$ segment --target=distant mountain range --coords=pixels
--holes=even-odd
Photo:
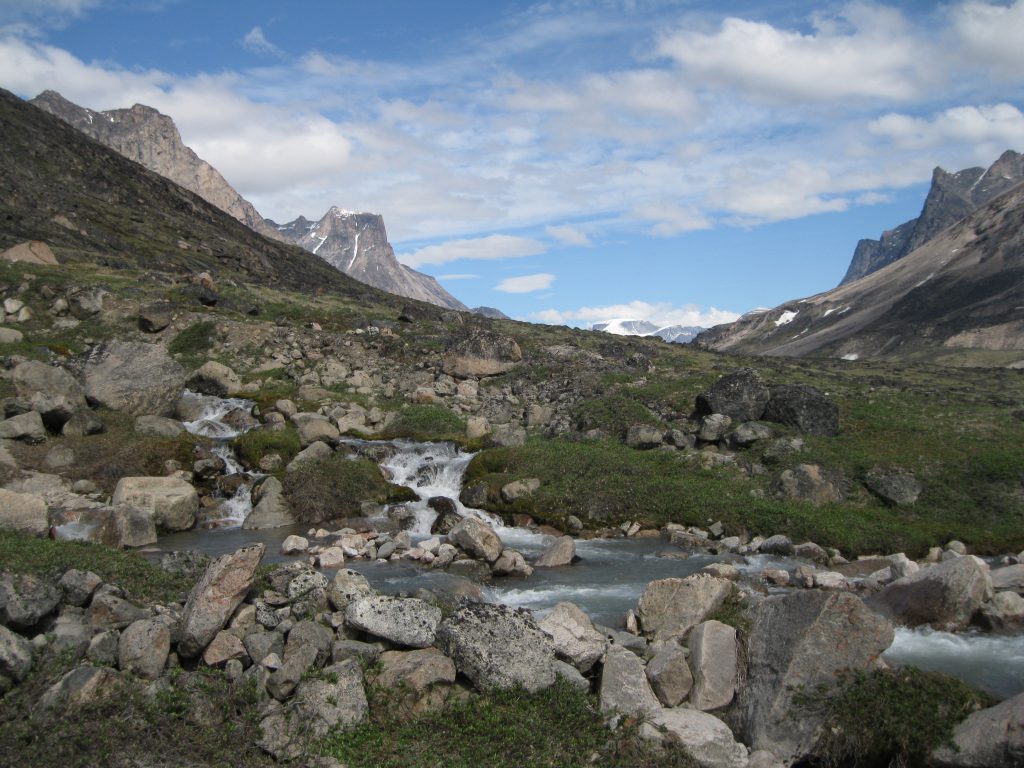
[[[153,108],[137,104],[129,109],[118,109],[99,112],[74,104],[56,92],[47,90],[28,102],[63,120],[83,133],[136,162],[188,189],[261,234],[276,240],[295,243],[318,256],[335,268],[362,282],[395,294],[459,310],[468,309],[431,277],[400,264],[387,240],[382,217],[371,213],[355,213],[332,207],[317,223],[301,217],[282,226],[264,219],[252,204],[235,191],[219,172],[184,144],[172,119]]]
[[[683,326],[679,325],[661,326],[645,320],[625,319],[615,319],[605,322],[592,324],[591,329],[619,335],[642,336],[646,337],[655,336],[669,342],[680,343],[688,343],[705,329],[697,326]]]
[[[940,230],[911,251],[886,263],[853,260],[851,272],[867,267],[871,271],[832,290],[771,309],[747,313],[737,321],[709,329],[698,336],[694,343],[702,348],[746,354],[837,357],[850,360],[869,358],[916,360],[946,364],[1024,367],[1024,185],[1021,181],[1021,155],[1007,151],[989,170],[971,169],[950,175],[938,168],[922,216],[887,234],[889,243],[915,243],[948,218],[999,187],[1004,191],[950,226]],[[905,245],[890,250],[889,255],[898,254]]]

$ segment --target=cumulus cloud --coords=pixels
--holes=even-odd
[[[495,290],[510,293],[529,293],[548,289],[556,278],[555,275],[547,273],[538,273],[529,275],[503,279],[499,284],[495,286]]]
[[[588,234],[578,228],[571,225],[560,225],[558,226],[550,225],[545,228],[545,232],[563,245],[572,246],[592,247],[594,245]]]
[[[537,239],[498,234],[480,238],[454,240],[417,249],[409,253],[399,254],[398,258],[401,263],[414,268],[430,264],[436,265],[461,260],[499,260],[537,255],[547,251],[547,245]]]
[[[939,146],[948,142],[961,142],[969,144],[991,144],[1005,148],[1024,146],[1024,114],[1016,107],[1006,102],[993,105],[952,107],[930,118],[915,117],[896,113],[889,113],[869,123],[869,130],[872,134],[886,138],[901,148],[919,149]]]
[[[819,17],[811,34],[775,27],[768,23],[727,17],[715,33],[679,30],[663,35],[656,50],[681,65],[695,81],[737,88],[755,99],[783,102],[814,102],[853,98],[908,99],[920,94],[928,77],[931,54],[928,46],[913,36],[898,10],[874,5],[851,4],[836,18]]]
[[[1018,76],[1024,67],[1024,48],[1021,44],[1022,31],[1024,27],[1024,1],[1017,0],[1009,5],[996,4],[972,0],[956,6],[952,9],[953,32],[966,53],[976,61],[992,66],[999,75]]]
[[[592,306],[569,310],[548,309],[534,313],[530,317],[539,322],[564,325],[590,325],[615,319],[626,319],[645,320],[662,327],[673,325],[709,327],[720,324],[734,321],[739,317],[739,313],[710,307],[705,309],[693,304],[676,306],[668,302],[649,302],[637,300],[630,302],[604,306]]]
[[[283,57],[283,51],[268,40],[260,26],[255,26],[245,35],[242,41],[243,47],[253,53],[278,57]]]

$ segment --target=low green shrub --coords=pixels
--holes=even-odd
[[[443,406],[437,405],[426,404],[422,405],[410,405],[401,411],[382,436],[389,439],[402,438],[420,441],[441,440],[460,440],[465,438],[466,423],[463,419]]]
[[[186,328],[177,334],[169,343],[167,348],[169,353],[176,355],[194,356],[208,352],[212,347],[215,341],[216,325],[213,321],[200,321]]]
[[[795,699],[799,706],[826,710],[826,718],[821,738],[815,750],[824,766],[907,766],[911,768],[927,765],[927,758],[934,749],[951,742],[955,726],[974,711],[992,703],[981,694],[954,678],[909,667],[903,669],[848,672],[842,675],[839,689],[804,692]]]
[[[657,749],[639,739],[636,727],[622,727],[614,733],[608,729],[592,698],[560,680],[555,686],[532,695],[522,690],[494,691],[450,703],[440,710],[410,717],[397,692],[371,689],[371,720],[351,730],[334,732],[321,744],[321,750],[352,768],[473,768],[578,768],[595,765],[611,768],[693,768],[695,761],[680,748]]]
[[[598,429],[609,435],[620,438],[624,437],[629,427],[635,425],[660,425],[661,421],[641,402],[622,394],[613,394],[602,397],[589,399],[580,404],[573,412],[573,418],[582,431]]]
[[[286,464],[301,450],[300,440],[297,430],[290,424],[279,430],[257,429],[250,430],[236,437],[233,442],[238,456],[247,466],[256,467],[261,457],[270,453],[278,453]]]
[[[299,522],[311,524],[333,519],[360,515],[362,502],[371,502],[380,504],[413,501],[418,498],[412,490],[387,482],[374,462],[367,459],[349,459],[339,453],[325,459],[307,462],[285,475],[283,481],[284,492],[294,516]]]

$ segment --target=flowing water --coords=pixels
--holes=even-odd
[[[577,540],[578,562],[571,566],[549,569],[537,568],[530,577],[498,579],[482,589],[487,599],[544,613],[562,600],[575,603],[599,623],[618,628],[627,610],[634,608],[648,581],[690,575],[711,562],[730,559],[707,555],[683,556],[660,538]],[[408,505],[416,512],[413,539],[426,538],[437,513],[426,504],[431,497],[442,496],[452,499],[459,514],[477,516],[492,525],[505,544],[533,558],[553,539],[523,528],[509,527],[485,511],[465,507],[458,499],[464,473],[473,456],[448,443],[378,442],[347,440],[346,444],[357,451],[376,457],[395,483],[413,488],[420,499]],[[971,632],[958,634],[900,628],[884,659],[894,665],[912,665],[957,676],[1002,699],[1024,691],[1024,635],[996,636]],[[287,562],[295,559],[278,554],[281,540],[291,533],[306,534],[307,525],[252,532],[239,527],[252,506],[248,503],[250,483],[221,505],[228,527],[217,530],[194,530],[161,537],[161,549],[196,550],[215,556],[257,541],[267,544],[266,562]],[[412,592],[420,588],[444,591],[462,579],[405,560],[397,563],[350,560],[346,566],[363,573],[375,588],[387,593]],[[248,401],[210,398],[201,418],[185,425],[189,431],[214,437],[229,454],[228,441],[237,434],[219,420],[234,408],[252,406]],[[796,561],[776,556],[755,555],[735,564],[748,578],[767,568],[793,568]],[[234,471],[240,470],[233,455],[220,454]]]

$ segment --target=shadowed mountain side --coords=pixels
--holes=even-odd
[[[327,291],[367,302],[394,304],[397,299],[346,277],[317,257],[296,246],[268,240],[202,198],[91,139],[59,119],[0,89],[0,249],[31,239],[46,240],[62,261],[85,261],[114,267],[127,266],[179,273],[210,271],[219,279],[229,277],[264,285],[307,291]]]
[[[712,328],[699,336],[695,343],[702,348],[732,352],[801,357],[806,356],[923,359],[946,363],[1015,365],[1024,363],[1024,185],[1018,186],[898,261],[859,280],[803,300],[789,302],[772,310],[750,314],[733,323]]]

